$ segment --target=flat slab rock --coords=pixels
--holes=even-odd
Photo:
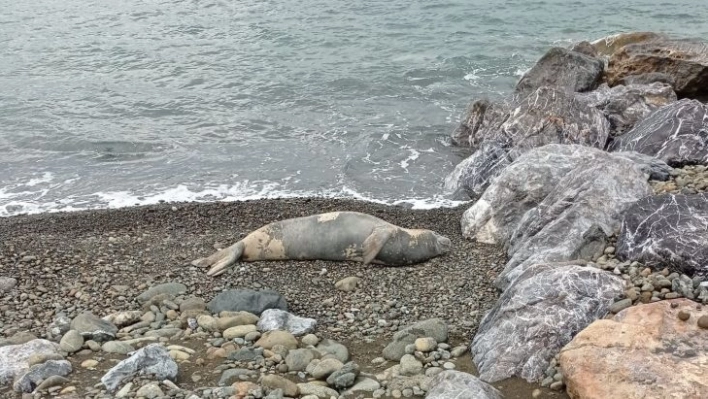
[[[597,319],[605,316],[614,300],[624,292],[624,283],[622,279],[599,269],[577,265],[557,264],[550,263],[531,266],[512,284],[505,291],[495,305],[483,318],[471,346],[471,351],[481,379],[491,383],[515,376],[521,377],[530,382],[540,381],[554,356],[580,331]]]
[[[265,332],[279,329],[287,331],[296,336],[303,335],[314,331],[317,324],[315,319],[296,316],[286,311],[278,309],[267,309],[262,313],[257,325],[258,330]]]
[[[700,96],[708,94],[708,45],[700,42],[684,40],[673,40],[661,37],[655,37],[648,40],[636,41],[625,45],[615,50],[610,57],[606,73],[606,80],[612,87],[628,76],[655,73],[665,74],[672,77],[674,89],[679,96],[683,97]]]
[[[579,333],[560,353],[560,366],[571,398],[598,399],[652,399],[675,398],[708,398],[708,330],[697,327],[697,319],[703,315],[708,315],[708,306],[698,310],[696,303],[686,299],[676,299],[630,307],[620,312],[611,319],[598,320]],[[678,318],[679,312],[686,312],[690,316],[685,322]]]
[[[669,267],[689,276],[708,277],[708,195],[702,193],[693,195],[667,194],[643,198],[631,206],[623,213],[621,228],[617,243],[617,257],[622,260],[638,261],[655,268]]]
[[[635,151],[662,159],[670,165],[676,167],[688,164],[708,164],[708,107],[695,100],[683,99],[660,108],[652,112],[634,126],[630,131],[614,140],[609,149],[613,151]]]
[[[100,380],[109,392],[115,391],[125,381],[137,376],[149,376],[157,380],[162,380],[166,379],[173,380],[177,377],[178,371],[178,364],[171,358],[167,349],[159,344],[151,344],[133,353],[130,357],[120,362],[106,373]]]
[[[244,311],[259,316],[267,309],[280,309],[286,311],[289,309],[285,298],[275,291],[271,290],[262,290],[258,291],[247,289],[234,289],[222,292],[212,299],[208,304],[208,308],[211,313],[216,314],[226,311]]]
[[[452,370],[446,370],[436,375],[430,383],[426,399],[502,399],[502,395],[497,389],[474,376],[470,374]]]
[[[461,222],[463,235],[481,242],[502,245],[511,258],[496,283],[502,289],[521,274],[524,268],[537,263],[559,262],[591,257],[604,249],[607,238],[620,226],[620,213],[636,200],[653,193],[646,179],[653,174],[661,174],[666,165],[636,153],[612,154],[585,146],[555,144],[534,149],[521,156],[498,175],[475,204],[464,213]]]

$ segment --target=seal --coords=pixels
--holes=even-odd
[[[199,267],[212,267],[206,275],[217,276],[223,273],[238,260],[245,261],[278,260],[309,260],[354,261],[395,266],[414,264],[448,253],[451,247],[451,240],[430,230],[402,228],[370,215],[356,212],[331,212],[273,222],[254,231],[238,242],[205,258],[194,260],[192,264]]]

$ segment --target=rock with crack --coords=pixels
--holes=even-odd
[[[560,367],[571,398],[602,399],[617,399],[704,398],[708,397],[708,343],[706,332],[698,327],[697,321],[701,316],[708,317],[708,308],[697,309],[695,302],[685,299],[675,299],[640,305],[625,309],[611,319],[597,320],[580,333],[560,352]],[[687,313],[686,321],[679,318],[679,313]]]
[[[265,332],[273,330],[284,330],[289,332],[295,336],[303,335],[314,331],[317,321],[314,319],[296,316],[286,311],[278,309],[267,309],[262,313],[257,325],[258,330]]]
[[[610,151],[635,151],[661,159],[675,167],[691,164],[708,163],[708,107],[695,100],[684,99],[659,108],[639,122],[629,131],[615,140],[610,147]]]
[[[673,40],[662,36],[651,39],[627,44],[616,49],[610,57],[606,73],[606,81],[612,86],[616,85],[623,79],[629,76],[656,73],[667,75],[674,79],[673,87],[677,94],[682,97],[705,96],[708,92],[708,44],[690,40]]]
[[[599,59],[574,51],[558,47],[554,47],[549,50],[529,71],[525,73],[516,86],[516,92],[523,93],[530,93],[541,87],[550,87],[569,92],[581,92],[593,90],[601,83],[605,63]]]
[[[29,359],[34,356],[41,356],[49,358],[55,358],[53,357],[64,358],[60,355],[61,350],[59,345],[51,341],[40,339],[34,339],[26,343],[15,345],[11,345],[0,347],[0,386],[5,385],[19,376],[30,368]]]
[[[177,377],[178,371],[178,365],[170,356],[169,351],[164,347],[159,344],[151,344],[133,353],[130,357],[122,361],[108,371],[100,380],[109,392],[115,391],[123,382],[136,376],[150,376],[155,379],[160,380],[166,379],[173,380]]]
[[[497,389],[474,376],[470,374],[458,371],[450,370],[446,370],[436,375],[429,384],[429,389],[425,399],[502,399],[502,395]]]
[[[575,265],[547,263],[535,265],[526,269],[518,279],[507,288],[493,308],[484,316],[471,346],[471,351],[481,379],[491,383],[515,376],[521,377],[530,382],[540,381],[551,360],[563,346],[570,342],[573,336],[595,320],[605,316],[614,300],[624,292],[624,283],[622,279],[597,268]]]
[[[604,249],[607,237],[620,227],[619,213],[632,203],[652,192],[647,180],[649,175],[664,174],[668,168],[659,161],[637,154],[623,153],[611,154],[589,147],[574,145],[548,145],[528,152],[517,159],[498,176],[473,206],[464,213],[461,222],[463,235],[481,242],[502,245],[511,257],[504,272],[497,280],[498,287],[504,288],[521,270],[513,272],[516,267],[538,263],[567,261],[582,258],[589,259]]]
[[[677,194],[667,194],[643,198],[632,205],[623,213],[621,228],[617,242],[617,257],[622,260],[638,261],[654,268],[668,267],[686,275],[708,278],[708,195],[704,193],[687,195]]]
[[[590,92],[576,94],[576,98],[585,101],[589,105],[602,111],[610,123],[610,135],[614,137],[619,136],[631,129],[636,123],[652,112],[664,106],[677,101],[677,97],[670,85],[659,83],[641,84],[619,85],[611,88],[605,84],[601,85],[598,89]]]

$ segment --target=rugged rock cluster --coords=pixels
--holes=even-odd
[[[705,317],[708,294],[708,201],[705,178],[708,159],[708,107],[700,101],[708,92],[708,46],[649,33],[630,33],[577,44],[569,49],[553,48],[519,80],[515,92],[504,102],[475,101],[452,138],[454,142],[473,151],[445,180],[446,190],[471,197],[474,202],[461,219],[462,234],[479,242],[502,245],[509,259],[495,283],[503,292],[495,307],[484,316],[470,348],[482,381],[495,382],[516,376],[567,391],[572,398],[708,397],[708,376]]]

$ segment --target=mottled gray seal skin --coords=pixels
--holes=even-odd
[[[211,267],[207,274],[211,276],[217,276],[225,272],[227,268],[238,260],[245,261],[274,260],[308,260],[359,261],[365,264],[374,263],[395,266],[419,263],[448,252],[452,245],[449,239],[430,230],[402,228],[370,215],[354,212],[333,212],[273,222],[258,229],[235,244],[217,252],[206,258],[196,260],[191,263],[200,267]]]

